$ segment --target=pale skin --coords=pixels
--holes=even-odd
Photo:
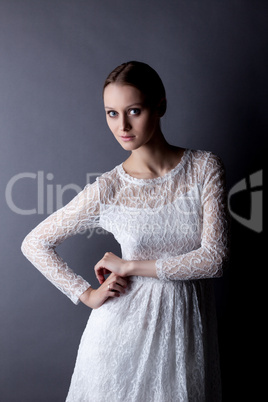
[[[105,88],[104,95],[104,106],[106,113],[107,123],[115,138],[124,149],[131,152],[129,158],[123,163],[123,167],[127,174],[140,179],[150,179],[163,176],[177,165],[180,161],[184,151],[183,149],[171,145],[167,143],[161,130],[160,123],[161,114],[160,107],[153,110],[146,105],[144,95],[136,88],[132,86],[123,84],[111,83]],[[95,266],[95,273],[100,285],[97,289],[90,288],[80,296],[80,300],[89,307],[94,309],[100,307],[109,298],[118,297],[125,292],[127,285],[127,277],[134,275],[157,278],[155,264],[156,260],[136,261],[127,261],[122,259],[111,252],[107,252],[103,257]],[[109,274],[107,280],[104,276]]]

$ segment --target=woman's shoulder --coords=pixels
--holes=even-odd
[[[220,157],[213,152],[205,150],[192,150],[192,149],[188,151],[189,157],[188,155],[188,160],[185,167],[185,177],[191,177],[194,182],[201,184],[207,182],[212,176],[225,175],[225,170],[224,165]]]
[[[103,173],[99,176],[98,175],[97,181],[101,182],[102,181],[109,181],[113,182],[117,181],[119,177],[118,170],[118,169],[120,165],[116,165],[115,167],[110,170]]]
[[[92,193],[94,193],[99,194],[101,190],[103,190],[109,188],[111,189],[113,185],[113,187],[118,186],[118,182],[119,180],[117,171],[119,166],[115,166],[114,168],[109,171],[107,171],[103,173],[94,174],[95,178],[96,179],[92,182],[88,183],[84,186],[83,192],[88,196],[89,193],[92,198]]]
[[[207,160],[212,159],[221,159],[213,152],[208,150],[192,149],[188,149],[188,151],[193,159],[207,162]]]
[[[223,166],[223,164],[222,160],[218,155],[211,151],[203,150],[194,150],[190,149],[189,151],[190,155],[190,158],[192,163],[200,168],[207,168],[215,166]]]
[[[114,168],[99,175],[96,179],[96,184],[101,195],[105,193],[107,196],[107,191],[110,195],[114,194],[119,191],[123,184],[121,179],[120,178],[119,169],[120,165],[116,165]]]

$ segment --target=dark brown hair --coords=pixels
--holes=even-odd
[[[108,85],[112,83],[116,83],[124,85],[130,85],[136,88],[142,92],[145,97],[147,103],[150,108],[154,109],[158,109],[161,116],[163,116],[166,110],[166,94],[164,86],[162,81],[157,72],[151,67],[147,64],[142,62],[134,61],[130,61],[120,65],[113,70],[108,76],[105,81],[103,88],[103,94],[105,89]]]

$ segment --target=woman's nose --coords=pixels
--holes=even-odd
[[[120,130],[123,131],[129,131],[131,127],[131,126],[128,120],[127,116],[122,115],[124,116],[121,117],[120,124]]]

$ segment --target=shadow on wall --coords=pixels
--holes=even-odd
[[[263,218],[264,214],[263,193],[263,172],[264,160],[260,155],[262,151],[258,154],[252,154],[251,160],[247,162],[247,174],[231,187],[228,192],[228,201],[231,218],[231,253],[229,265],[225,274],[220,280],[220,284],[215,283],[217,306],[220,350],[222,370],[223,392],[223,401],[242,400],[244,396],[251,400],[261,400],[262,391],[259,385],[259,372],[253,368],[258,366],[262,351],[257,349],[262,347],[258,338],[261,331],[261,307],[264,303],[262,299],[263,290],[261,290],[263,259],[262,252],[264,245],[264,235]],[[256,396],[260,393],[260,399]]]

